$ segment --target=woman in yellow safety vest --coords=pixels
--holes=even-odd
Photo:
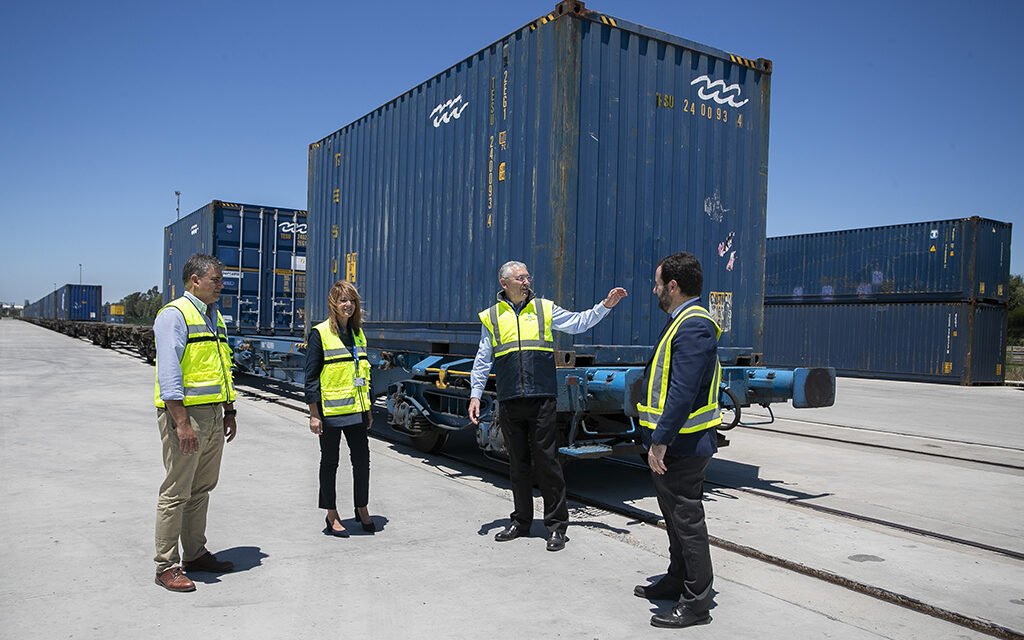
[[[373,532],[376,528],[367,509],[369,489],[369,460],[368,431],[371,425],[370,369],[366,351],[366,341],[361,329],[362,321],[360,298],[357,290],[351,283],[339,280],[331,287],[328,297],[329,318],[314,326],[307,339],[305,371],[305,398],[310,410],[309,431],[319,436],[321,454],[319,472],[319,507],[326,510],[324,534],[347,538],[349,534],[343,525],[336,506],[336,479],[339,460],[340,441],[343,433],[349,448],[352,467],[355,517],[364,531]]]

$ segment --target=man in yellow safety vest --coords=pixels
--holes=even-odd
[[[217,485],[224,442],[233,440],[236,430],[235,394],[231,372],[232,359],[224,319],[216,305],[223,287],[223,264],[213,256],[196,253],[187,260],[183,269],[184,295],[172,301],[159,311],[153,327],[157,356],[154,395],[166,474],[158,499],[156,531],[156,583],[172,592],[195,591],[195,583],[182,572],[202,571],[223,573],[233,570],[232,562],[219,560],[207,550],[205,533],[209,493]],[[185,560],[181,568],[178,546],[180,540]]]
[[[471,378],[470,421],[479,424],[480,401],[493,363],[499,408],[498,421],[509,454],[510,476],[513,488],[514,508],[509,525],[495,535],[495,541],[504,542],[528,535],[533,519],[533,478],[535,474],[544,502],[544,523],[548,531],[547,551],[559,551],[565,547],[568,516],[565,483],[557,456],[556,398],[557,394],[553,330],[573,334],[582,333],[600,322],[628,293],[621,287],[612,288],[605,299],[586,311],[570,312],[550,301],[535,296],[531,286],[533,280],[525,264],[512,260],[501,267],[498,274],[501,287],[496,304],[480,312],[479,318],[483,326]]]
[[[666,575],[654,584],[636,586],[633,593],[641,598],[678,600],[678,604],[668,613],[653,615],[651,624],[658,627],[678,628],[709,623],[713,576],[707,530],[702,503],[704,472],[716,450],[716,428],[721,422],[718,400],[721,371],[716,348],[721,329],[700,302],[703,280],[700,262],[690,253],[677,253],[663,259],[656,268],[653,293],[657,296],[660,308],[670,315],[645,372],[642,401],[636,405],[640,418],[642,439],[648,450],[648,461],[669,539],[670,564]]]

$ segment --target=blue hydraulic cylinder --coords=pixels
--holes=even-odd
[[[822,367],[809,368],[783,369],[744,367],[723,367],[723,380],[737,398],[742,406],[759,405],[791,401],[794,408],[811,408],[832,406],[835,398],[835,369]]]

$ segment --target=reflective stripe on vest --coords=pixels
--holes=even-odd
[[[636,403],[641,425],[652,430],[656,428],[662,415],[668,391],[669,373],[672,341],[684,321],[694,318],[704,318],[712,322],[718,339],[721,335],[721,329],[705,308],[694,305],[684,310],[672,323],[658,344],[652,362],[647,386],[646,403]],[[722,423],[718,398],[722,369],[716,355],[715,369],[705,404],[690,414],[684,424],[680,426],[678,433],[692,433],[717,426]]]
[[[216,320],[217,334],[212,333],[201,312],[191,300],[181,296],[166,305],[160,311],[173,307],[182,313],[185,320],[187,331],[186,345],[180,362],[184,392],[183,404],[187,406],[231,402],[236,399],[231,375],[232,353],[228,344],[226,326],[218,310]],[[160,396],[159,379],[157,375],[154,393],[154,405],[163,409],[166,405]]]
[[[531,350],[554,352],[554,341],[551,325],[551,318],[554,303],[546,299],[532,298],[523,308],[518,315],[510,304],[503,299],[491,307],[477,314],[490,335],[493,354],[496,359],[516,351]],[[531,321],[530,316],[535,316],[535,322]]]
[[[362,331],[352,332],[355,344],[354,349],[347,348],[341,339],[331,328],[331,321],[328,319],[313,327],[320,335],[324,353],[324,365],[320,373],[321,401],[324,416],[348,415],[370,410],[370,366],[366,351],[366,342]],[[362,378],[363,386],[356,386],[356,378]]]

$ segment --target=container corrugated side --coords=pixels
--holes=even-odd
[[[952,303],[878,303],[770,305],[765,306],[765,362],[772,367],[834,367],[838,374],[847,376],[961,384],[1003,384],[1007,309],[1000,305],[956,302]]]
[[[309,147],[310,324],[326,316],[326,292],[336,278],[347,278],[359,285],[366,309],[368,337],[380,345],[472,354],[479,339],[477,312],[493,303],[499,265],[512,258],[528,263],[538,293],[569,309],[590,308],[614,286],[624,286],[633,294],[591,333],[559,339],[558,347],[598,361],[617,362],[637,356],[625,348],[653,344],[666,320],[650,290],[658,259],[684,249],[700,257],[705,271],[705,300],[726,330],[720,343],[727,359],[749,359],[760,351],[763,284],[770,62],[751,61],[590,11],[529,24]]]
[[[975,217],[769,238],[766,263],[766,301],[773,304],[792,303],[871,301],[915,302],[960,300],[1006,303],[1008,294],[1011,224]]]
[[[65,284],[32,304],[25,310],[25,317],[33,318],[72,321],[100,322],[103,318],[102,289],[101,285],[95,285]]]
[[[182,294],[181,274],[187,258],[196,253],[213,254],[224,263],[224,288],[220,302],[221,310],[229,329],[234,332],[249,332],[275,334],[301,334],[305,324],[305,281],[307,228],[306,211],[276,207],[215,201],[165,228],[165,260],[166,276],[163,295],[165,303]]]

